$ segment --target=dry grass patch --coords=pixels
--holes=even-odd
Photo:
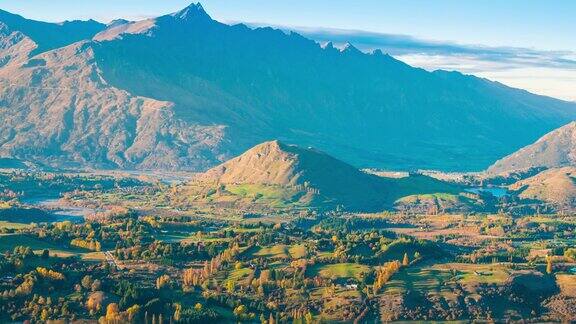
[[[560,274],[555,277],[557,278],[556,279],[557,283],[560,288],[562,294],[566,296],[572,297],[576,297],[576,275]]]

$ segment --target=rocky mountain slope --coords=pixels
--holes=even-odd
[[[567,166],[576,166],[576,122],[572,122],[547,134],[534,143],[525,147],[518,151],[498,161],[489,168],[489,172],[496,173],[506,172],[544,167],[545,168],[555,168]]]
[[[0,68],[7,65],[12,62],[22,62],[27,60],[31,52],[35,50],[37,46],[35,42],[21,32],[12,30],[5,24],[0,21]]]
[[[555,168],[544,171],[532,177],[520,181],[509,187],[513,190],[516,191],[520,198],[539,201],[553,205],[556,210],[574,210],[576,207],[576,168],[572,167],[564,167],[560,168]]]
[[[200,175],[194,181],[194,185],[204,184],[204,188],[219,188],[214,194],[221,200],[228,200],[231,195],[241,196],[265,200],[270,196],[282,196],[287,202],[310,206],[340,206],[352,210],[369,211],[391,209],[395,201],[404,196],[418,193],[457,192],[459,188],[428,177],[417,175],[404,178],[385,178],[363,172],[318,150],[290,145],[277,141],[270,141],[256,146],[243,154]]]
[[[217,162],[218,152],[209,151],[224,137],[224,128],[219,126],[199,126],[187,124],[174,118],[173,104],[132,95],[125,91],[109,86],[94,63],[93,51],[88,43],[75,43],[66,47],[41,54],[23,62],[17,54],[0,71],[0,155],[79,166],[91,165],[106,168],[124,167],[129,168],[169,169],[179,165],[185,165],[197,168],[205,168]],[[14,40],[20,39],[7,49],[18,54],[34,48],[33,42],[28,38],[11,33]]]
[[[211,19],[200,5],[192,5],[179,12],[138,22],[118,21],[106,27],[93,22],[58,24],[39,23],[5,14],[0,15],[0,71],[0,155],[59,164],[102,167],[187,169],[204,170],[261,142],[275,138],[305,146],[314,146],[356,166],[411,170],[417,168],[452,170],[483,169],[495,160],[529,143],[545,133],[576,118],[576,105],[510,88],[497,83],[453,72],[429,72],[411,67],[380,52],[365,54],[350,46],[342,50],[320,45],[297,34],[267,28],[251,29],[244,25],[225,25]]]

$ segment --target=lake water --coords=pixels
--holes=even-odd
[[[96,210],[89,208],[66,205],[62,203],[59,199],[55,198],[35,198],[31,199],[24,200],[25,203],[33,206],[47,211],[51,214],[55,216],[54,222],[69,221],[76,223],[80,223],[84,221],[84,217],[92,214],[96,212]]]
[[[467,192],[476,193],[476,194],[485,193],[489,193],[496,197],[496,198],[500,198],[505,196],[508,194],[508,190],[506,188],[494,187],[477,187],[479,188],[474,188],[466,189]]]

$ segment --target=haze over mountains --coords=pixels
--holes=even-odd
[[[68,23],[60,25],[35,22],[2,12],[0,16],[0,121],[0,155],[67,165],[152,169],[183,169],[204,170],[261,142],[275,138],[305,146],[313,146],[355,166],[395,169],[479,170],[556,128],[576,119],[576,104],[540,96],[460,73],[439,71],[432,73],[413,68],[380,52],[365,54],[350,46],[341,51],[329,45],[323,47],[297,34],[267,28],[251,29],[243,25],[229,26],[212,20],[200,5],[192,5],[177,13],[139,22],[118,21],[108,27],[92,21]]]

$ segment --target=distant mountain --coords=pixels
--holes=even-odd
[[[266,28],[251,29],[242,24],[230,26],[212,20],[200,5],[192,5],[179,12],[138,22],[118,21],[106,26],[92,22],[43,25],[7,14],[0,16],[6,30],[0,35],[0,77],[0,155],[52,163],[102,167],[183,169],[204,170],[259,143],[274,138],[305,146],[314,146],[354,166],[410,170],[414,169],[471,170],[483,169],[497,159],[531,142],[543,134],[576,118],[576,104],[539,96],[460,73],[439,71],[432,73],[413,68],[378,51],[366,55],[350,45],[342,50],[318,44],[297,34]],[[33,43],[42,51],[31,49]]]
[[[550,204],[555,207],[555,211],[562,210],[574,210],[576,207],[576,167],[563,167],[561,168],[555,168],[544,171],[532,177],[520,181],[509,187],[516,192],[520,198],[540,201]]]
[[[488,169],[490,173],[498,173],[529,169],[534,168],[555,168],[567,166],[576,166],[576,122],[572,122],[547,134],[534,143],[525,147],[518,151],[498,161]]]
[[[107,29],[111,29],[119,26],[124,25],[131,23],[131,21],[124,19],[115,19],[106,25]]]
[[[459,188],[434,179],[417,175],[399,179],[385,178],[363,172],[322,152],[310,148],[306,149],[276,141],[271,141],[256,146],[243,154],[200,175],[194,180],[194,184],[204,184],[205,188],[219,188],[212,192],[212,199],[230,201],[232,196],[242,199],[248,198],[250,202],[293,204],[305,206],[330,207],[342,206],[349,210],[370,211],[391,209],[398,198],[412,194],[442,192],[456,192]]]
[[[18,31],[30,38],[36,43],[37,47],[34,51],[35,54],[62,47],[72,44],[79,41],[89,39],[106,28],[106,25],[93,20],[85,21],[68,21],[60,23],[50,23],[42,22],[26,19],[18,15],[12,14],[6,11],[0,10],[0,22],[7,26],[14,31]]]

